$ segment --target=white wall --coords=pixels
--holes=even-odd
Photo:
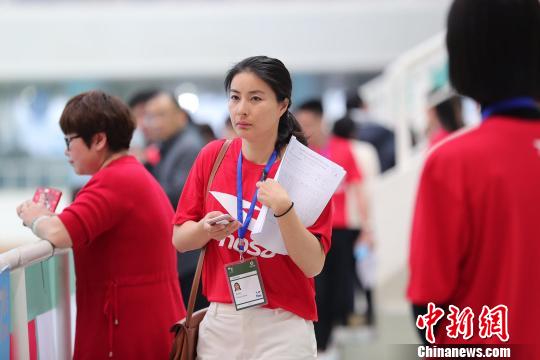
[[[374,231],[376,244],[377,264],[377,283],[381,286],[408,267],[409,243],[417,189],[421,169],[423,165],[425,153],[420,153],[413,156],[408,167],[404,169],[395,168],[383,174],[374,185],[374,190],[372,198],[372,214],[374,222]]]
[[[401,53],[443,29],[449,0],[380,0],[342,1],[247,2],[229,1],[222,2],[140,3],[48,3],[44,5],[0,5],[0,81],[45,79],[94,78],[122,79],[196,75],[222,75],[231,64],[246,56],[265,54],[281,58],[291,70],[320,72],[369,71],[380,69]]]

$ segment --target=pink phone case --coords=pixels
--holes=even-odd
[[[34,202],[39,202],[40,198],[43,197],[45,202],[45,206],[51,211],[54,212],[56,209],[60,200],[62,193],[60,190],[54,188],[46,187],[38,187],[35,192],[33,199]]]

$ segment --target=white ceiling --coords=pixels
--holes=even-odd
[[[282,59],[291,70],[311,72],[355,72],[379,70],[400,54],[443,29],[449,1],[420,0],[298,1],[290,2],[205,1],[201,2],[135,2],[131,1],[62,3],[0,4],[0,81],[69,79],[73,78],[138,79],[179,76],[220,75],[235,62],[247,56],[264,54]]]

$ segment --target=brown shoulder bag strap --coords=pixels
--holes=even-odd
[[[186,317],[186,322],[185,324],[188,328],[191,319],[200,282],[201,273],[205,255],[206,247],[203,247],[200,254],[196,270],[191,289]],[[210,188],[216,173],[223,159],[232,140],[226,140],[223,144],[217,157],[215,161],[211,172],[209,178],[208,183],[205,190],[205,199]]]

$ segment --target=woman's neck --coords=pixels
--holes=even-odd
[[[274,150],[275,146],[275,138],[271,141],[265,141],[251,142],[245,139],[242,139],[242,155],[248,160],[256,164],[262,165],[266,164],[271,155]]]
[[[126,150],[124,151],[122,151],[110,154],[106,157],[105,158],[100,168],[101,169],[105,168],[105,167],[113,161],[128,154],[128,151]]]

